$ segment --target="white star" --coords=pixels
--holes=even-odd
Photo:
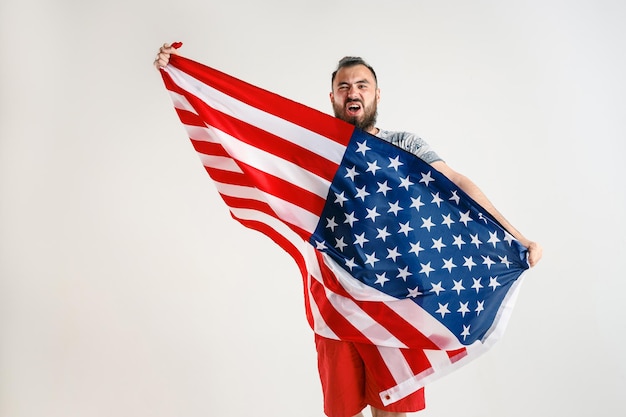
[[[351,270],[355,267],[358,265],[354,262],[354,258],[350,258],[352,259],[346,259],[345,265]]]
[[[469,313],[470,311],[468,307],[469,302],[464,303],[460,302],[459,301],[460,307],[457,311],[457,312],[461,313],[462,317],[464,317],[466,313]]]
[[[439,208],[442,201],[443,203],[443,200],[439,197],[439,193],[433,194],[432,192],[431,194],[433,198],[434,199],[430,202],[436,204]]]
[[[433,243],[433,247],[432,245],[431,249],[437,249],[439,253],[441,253],[441,249],[447,246],[442,242],[443,237],[438,239],[432,239]]]
[[[399,161],[399,156],[394,157],[396,158],[389,158],[390,163],[388,166],[388,168],[392,167],[397,173],[399,165],[400,166],[405,164]]]
[[[383,229],[379,229],[377,228],[378,233],[376,237],[377,238],[381,238],[384,242],[386,239],[386,237],[390,236],[390,233],[387,232],[387,227],[386,225]]]
[[[376,207],[372,208],[373,209],[366,208],[366,210],[368,213],[365,217],[365,218],[369,218],[374,222],[376,221],[376,217],[381,215],[378,213],[377,212]]]
[[[477,294],[483,286],[481,283],[481,279],[483,278],[472,278],[474,282],[474,283],[471,288],[477,289],[476,290]]]
[[[337,225],[337,224],[335,221],[335,217],[331,217],[333,218],[327,218],[327,224],[326,228],[332,229],[331,230],[333,233],[334,231],[334,230]]]
[[[506,231],[505,230],[505,235],[504,240],[509,243],[510,246],[515,239],[511,234]]]
[[[394,262],[396,262],[397,258],[402,255],[398,252],[397,247],[397,245],[395,248],[391,249],[387,248],[388,254],[389,255],[385,258],[388,259],[393,259]]]
[[[364,154],[365,156],[366,151],[372,149],[367,146],[366,141],[365,141],[358,143],[358,147],[356,152],[361,152],[363,156]]]
[[[451,228],[451,224],[455,223],[451,218],[451,214],[447,214],[449,215],[442,215],[443,219],[443,220],[442,224],[447,225],[449,229]]]
[[[484,223],[488,223],[488,221],[486,217],[484,216],[482,212],[479,212],[478,214],[478,218],[484,222]]]
[[[412,275],[412,273],[408,271],[408,266],[404,267],[406,268],[398,268],[398,274],[396,278],[402,278],[406,283],[406,279],[407,277]]]
[[[410,221],[405,222],[407,223],[401,223],[399,224],[400,228],[398,231],[398,233],[404,233],[408,238],[408,233],[414,229],[409,225]]]
[[[361,187],[363,188],[358,188],[357,186],[357,193],[355,196],[355,198],[361,198],[363,202],[364,201],[366,196],[370,195],[370,193],[365,190],[366,186]]]
[[[442,287],[442,283],[441,281],[436,284],[430,284],[432,285],[432,289],[428,292],[435,292],[438,297],[441,291],[442,292],[446,290]]]
[[[472,239],[470,243],[476,245],[476,248],[480,248],[479,247],[482,243],[479,239],[477,234],[474,235],[470,234],[470,235]]]
[[[447,314],[451,312],[448,309],[449,302],[444,305],[443,305],[440,303],[438,303],[439,307],[439,309],[434,312],[441,314],[442,318],[444,318],[446,313]]]
[[[354,182],[355,177],[360,174],[356,171],[356,166],[353,166],[353,168],[346,168],[347,172],[344,178],[348,178],[348,177]]]
[[[400,177],[401,183],[400,181],[399,187],[404,187],[408,192],[408,188],[415,183],[411,182],[409,176],[408,176],[405,178]]]
[[[484,301],[478,301],[477,304],[477,309],[476,307],[475,311],[477,314],[477,316],[480,315],[480,311],[481,313],[484,309]]]
[[[315,241],[316,245],[316,249],[319,250],[326,250],[327,248],[325,241]]]
[[[351,226],[349,227],[353,227],[354,223],[359,220],[354,216],[354,211],[346,215],[346,219],[343,223],[347,223]]]
[[[453,201],[458,205],[460,201],[460,198],[457,193],[457,190],[453,190],[455,191],[452,191],[452,196],[448,199]]]
[[[368,242],[369,242],[369,240],[365,238],[365,232],[364,232],[359,235],[354,234],[355,238],[355,242],[353,243],[360,245],[362,249],[364,245],[364,244]]]
[[[335,193],[336,198],[335,203],[339,203],[340,206],[343,207],[343,203],[349,200],[344,196],[344,192],[343,191],[339,194]]]
[[[426,263],[428,264],[424,264],[420,263],[420,264],[422,268],[420,271],[420,273],[425,273],[428,278],[429,274],[429,273],[434,271],[434,269],[430,267],[431,262]]]
[[[377,183],[378,187],[379,187],[377,191],[378,193],[382,193],[385,197],[387,192],[388,191],[392,189],[388,186],[387,181],[382,182],[384,183]]]
[[[406,296],[408,297],[412,297],[414,298],[422,294],[418,288],[420,287],[416,287],[413,289],[407,288],[409,292],[410,293]]]
[[[416,256],[419,256],[419,252],[423,250],[425,250],[420,246],[420,242],[419,240],[416,244],[409,242],[411,248],[409,251],[409,253],[415,253]]]
[[[467,228],[467,223],[473,220],[470,217],[470,210],[469,210],[465,213],[461,213],[461,215],[460,222],[464,223],[464,224]]]
[[[388,277],[387,279],[386,277],[386,273],[384,272],[381,274],[375,274],[377,279],[375,282],[375,284],[380,284],[382,288],[383,287],[385,282],[389,281]]]
[[[454,240],[453,245],[457,245],[460,251],[462,245],[465,244],[465,243],[462,238],[461,235],[454,235]]]
[[[501,285],[497,280],[498,278],[497,276],[495,277],[491,277],[489,278],[490,282],[488,286],[493,288],[491,289],[494,291],[498,286],[502,286]]]
[[[375,159],[373,162],[367,162],[368,167],[366,170],[366,172],[371,172],[375,175],[377,170],[381,169],[382,168],[378,167],[377,162]]]
[[[344,237],[340,237],[342,238],[335,238],[336,241],[335,248],[339,249],[341,252],[347,246],[348,246],[344,241]]]
[[[423,223],[421,227],[422,228],[428,228],[426,229],[430,232],[431,227],[435,226],[435,224],[431,221],[431,217],[427,218],[429,219],[422,218]]]
[[[388,213],[391,212],[395,214],[397,216],[399,211],[403,210],[403,208],[399,206],[399,201],[394,202],[396,203],[388,203],[390,207],[388,211]]]
[[[417,208],[415,209],[419,212],[420,207],[425,205],[425,204],[421,202],[421,196],[418,196],[418,198],[415,198],[411,197],[412,203],[410,207]]]
[[[508,260],[507,256],[501,257],[502,256],[498,256],[500,260],[501,263],[505,264],[508,269],[509,267],[512,262]]]
[[[461,290],[465,290],[465,288],[462,284],[462,280],[456,281],[457,280],[453,280],[454,284],[453,288],[451,289],[457,291],[457,295],[460,295]]]
[[[487,265],[488,269],[489,271],[491,266],[491,265],[495,264],[495,260],[494,262],[489,256],[483,256],[481,255],[483,259],[483,263],[481,264]]]
[[[443,258],[444,264],[442,268],[443,269],[448,269],[449,273],[451,273],[451,269],[457,266],[453,263],[453,258],[451,258],[447,260]]]
[[[497,236],[497,232],[489,232],[490,237],[488,241],[488,243],[491,243],[495,249],[497,243],[501,241],[500,240]]]
[[[468,257],[463,256],[463,257],[465,260],[464,264],[462,265],[468,267],[468,270],[471,271],[472,267],[477,265],[478,264],[474,263],[472,256]]]
[[[379,261],[379,259],[375,257],[375,252],[370,253],[372,254],[364,254],[366,255],[366,259],[365,264],[370,264],[373,268],[374,266],[374,264]]]
[[[428,188],[428,186],[430,182],[434,182],[434,180],[431,176],[431,172],[425,173],[427,174],[421,173],[422,178],[418,181],[421,183],[424,183]]]
[[[471,325],[463,325],[463,332],[459,335],[463,336],[464,341],[465,340],[467,336],[471,335],[470,334],[470,330],[469,332],[470,326]]]

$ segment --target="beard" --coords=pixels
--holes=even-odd
[[[362,130],[367,131],[375,127],[377,116],[377,104],[374,100],[369,106],[365,106],[363,102],[359,100],[348,100],[345,104],[352,102],[359,102],[363,108],[363,113],[361,117],[355,116],[348,116],[345,111],[345,107],[337,104],[333,102],[333,109],[336,117],[349,123]]]

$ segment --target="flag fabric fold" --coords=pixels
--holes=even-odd
[[[380,354],[377,360],[389,370],[389,388],[379,394],[384,404],[395,402],[484,352],[502,335],[514,304],[522,274],[528,267],[525,248],[484,209],[447,178],[416,156],[334,117],[305,106],[178,55],[173,55],[168,66],[160,70],[176,111],[202,163],[235,220],[270,237],[295,260],[303,277],[305,309],[309,325],[322,337],[376,345]],[[412,354],[428,358],[429,367],[423,369],[412,366]]]

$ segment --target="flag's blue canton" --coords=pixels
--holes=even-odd
[[[513,283],[528,266],[525,259],[526,249],[509,234],[482,208],[444,176],[419,158],[374,136],[355,130],[343,160],[332,183],[324,210],[311,241],[319,250],[327,253],[357,280],[397,298],[411,298],[454,333],[461,343],[468,345],[483,338],[491,326],[501,303]]]

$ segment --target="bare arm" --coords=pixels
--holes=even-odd
[[[542,258],[542,248],[538,243],[531,241],[522,235],[517,229],[513,227],[495,207],[477,185],[472,182],[469,178],[459,173],[451,168],[443,161],[437,161],[430,164],[436,169],[442,173],[489,212],[493,217],[523,245],[528,248],[528,260],[531,267],[535,265]]]

